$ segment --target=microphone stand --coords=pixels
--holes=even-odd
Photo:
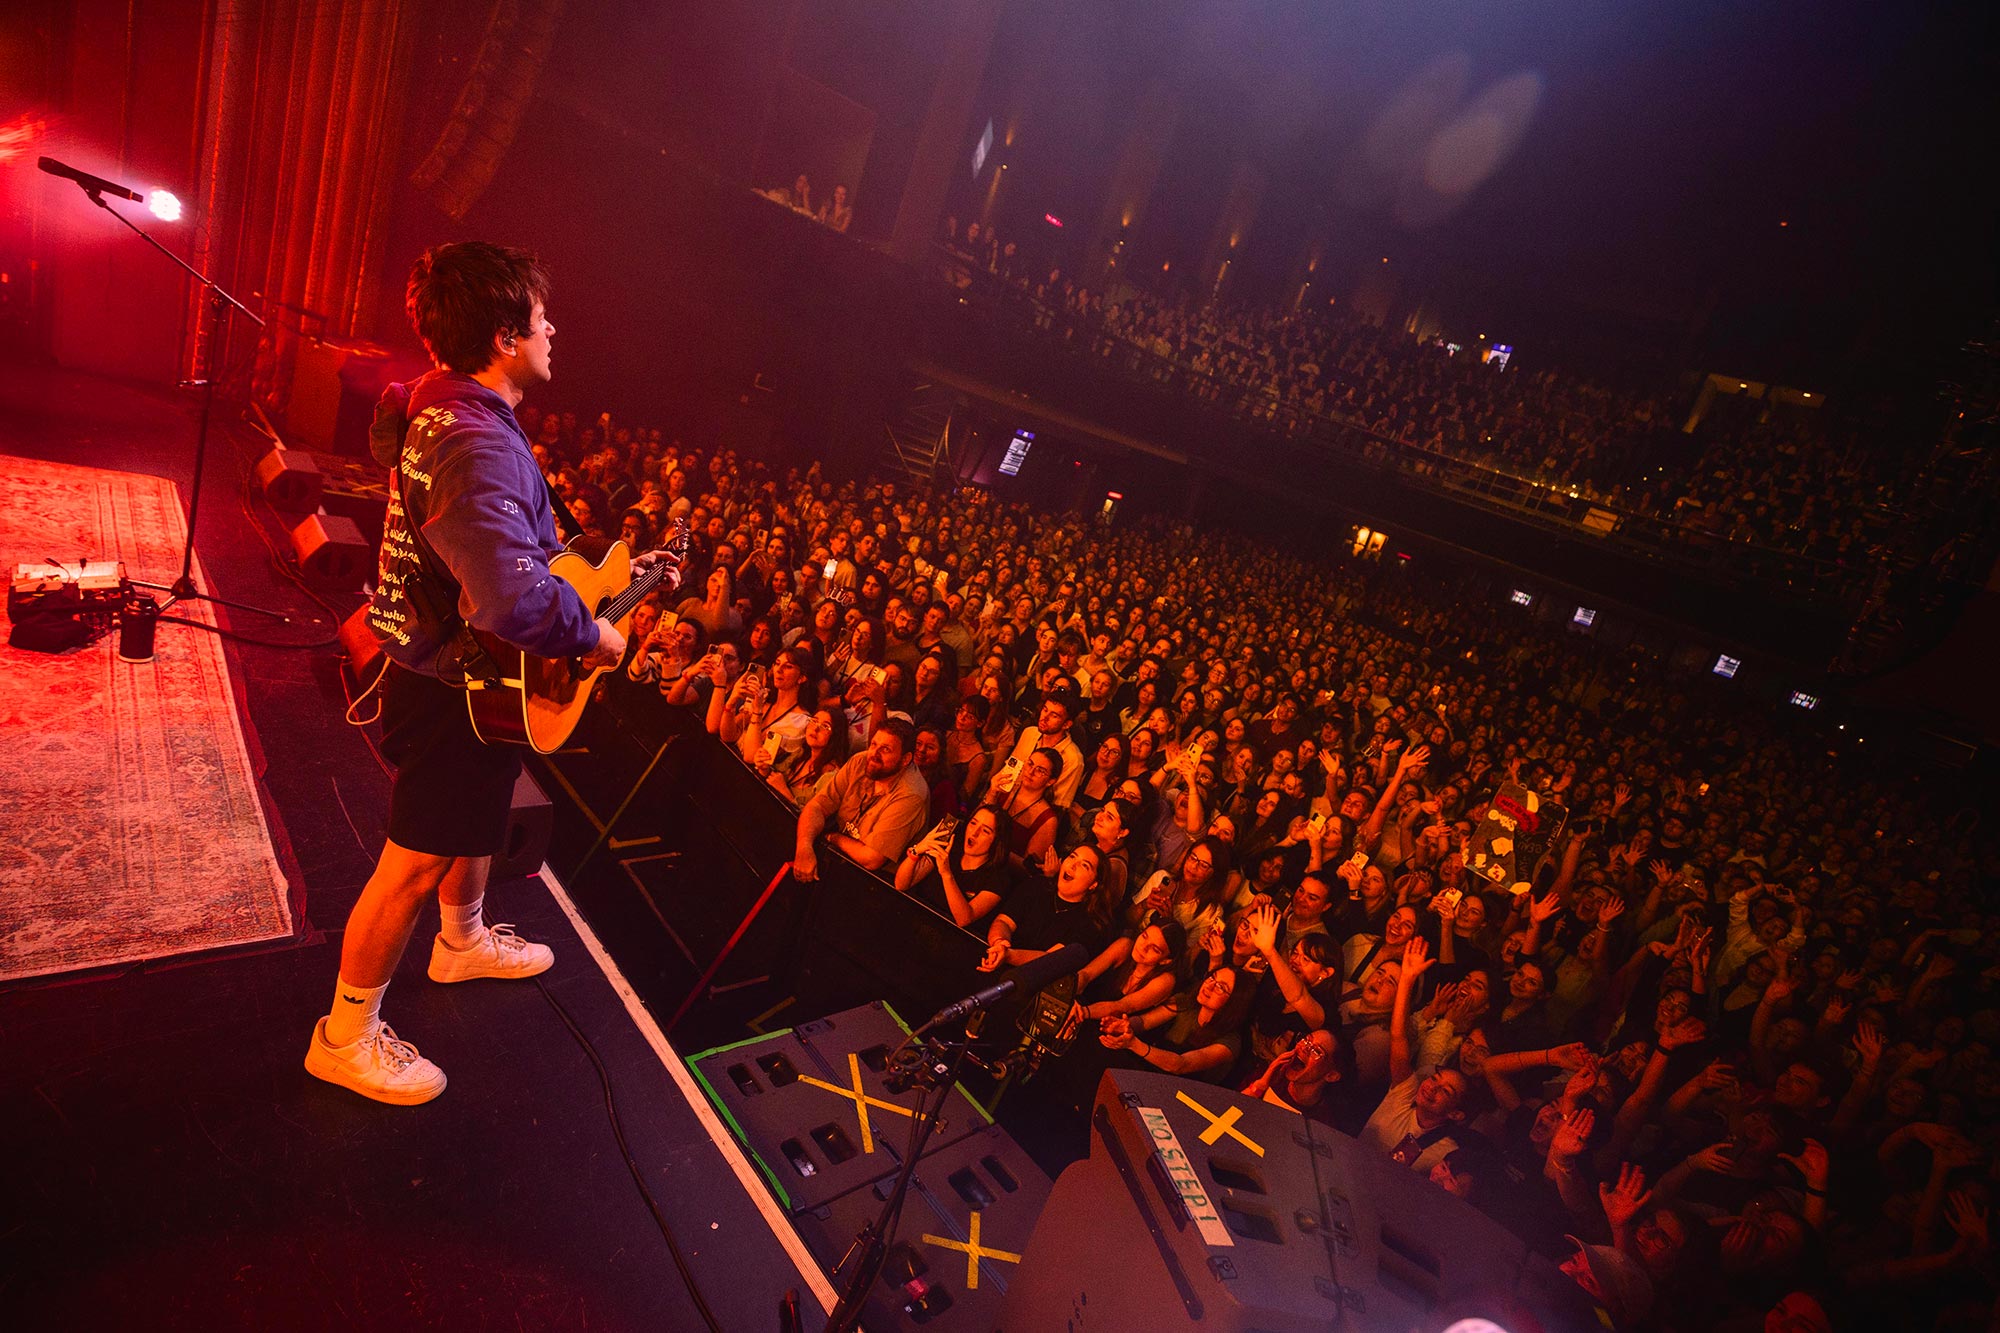
[[[960,1072],[969,1059],[979,1062],[968,1054],[986,1016],[982,1008],[968,1018],[961,1038],[925,1039],[930,1023],[914,1032],[904,1048],[915,1047],[914,1055],[891,1059],[888,1083],[892,1091],[902,1091],[897,1085],[922,1087],[907,1155],[878,1216],[865,1226],[835,1270],[836,1274],[854,1260],[854,1267],[825,1326],[825,1333],[850,1333],[857,1328],[867,1299],[886,1262],[888,1245],[900,1222],[900,1215],[915,1169]],[[924,1104],[932,1089],[940,1089],[936,1105],[926,1108]]]
[[[169,597],[159,609],[163,612],[181,601],[200,600],[289,622],[291,617],[281,612],[200,592],[192,579],[195,533],[203,484],[204,465],[215,392],[214,364],[219,355],[219,337],[232,307],[261,328],[267,323],[209,277],[202,273],[105,201],[99,189],[78,183],[88,198],[195,280],[207,293],[207,341],[209,368],[205,379],[181,381],[181,387],[200,387],[202,394],[193,475],[186,512],[186,529],[183,556],[178,577],[170,585],[133,580],[134,585],[169,592]]]

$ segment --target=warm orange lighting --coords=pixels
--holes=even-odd
[[[1162,272],[1166,272],[1170,270],[1170,262],[1163,262],[1162,267]]]
[[[1381,257],[1381,263],[1386,264],[1390,262],[1388,257]]]
[[[1786,220],[1780,220],[1778,225],[1782,228],[1787,228],[1790,223]]]

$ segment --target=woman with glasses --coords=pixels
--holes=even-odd
[[[1242,1031],[1252,988],[1247,982],[1239,986],[1235,969],[1226,966],[1208,974],[1196,987],[1137,1017],[1112,1016],[1100,1023],[1099,1044],[1123,1054],[1139,1067],[1211,1083],[1223,1082],[1235,1065],[1242,1049]]]
[[[1339,1066],[1340,1044],[1334,1032],[1323,1028],[1304,1033],[1295,1043],[1276,1052],[1267,1062],[1263,1073],[1241,1088],[1241,1093],[1331,1123],[1334,1110],[1332,1091],[1342,1078]]]
[[[1141,924],[1157,919],[1174,920],[1186,933],[1189,941],[1183,962],[1191,966],[1208,951],[1209,935],[1225,931],[1226,904],[1224,898],[1228,885],[1227,856],[1222,844],[1211,836],[1198,839],[1185,855],[1177,872],[1160,871],[1143,887],[1133,906]]]

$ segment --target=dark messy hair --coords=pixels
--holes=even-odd
[[[530,336],[534,331],[531,321],[535,302],[547,303],[549,280],[532,253],[485,242],[460,242],[431,247],[414,264],[406,288],[406,312],[433,359],[453,371],[476,375],[496,359],[493,344],[496,335]]]

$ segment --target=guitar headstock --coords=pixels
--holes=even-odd
[[[676,563],[683,561],[691,549],[692,541],[692,533],[685,516],[676,516],[672,521],[670,532],[659,548]]]

